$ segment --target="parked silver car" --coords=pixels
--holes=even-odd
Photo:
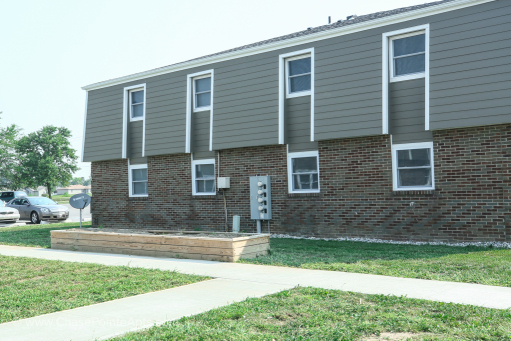
[[[54,220],[63,221],[69,218],[69,209],[65,206],[59,205],[51,199],[44,197],[31,197],[27,198],[18,198],[9,202],[6,206],[14,208],[18,210],[20,215],[20,220],[30,220],[33,224],[38,224],[42,221]]]
[[[0,223],[7,222],[16,222],[20,219],[20,215],[17,209],[10,207],[6,207],[6,205],[1,199],[0,202]]]

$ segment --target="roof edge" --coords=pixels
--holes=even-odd
[[[459,0],[432,6],[390,16],[363,22],[326,31],[323,31],[308,35],[284,40],[244,49],[215,55],[208,57],[178,63],[167,66],[95,83],[82,87],[83,90],[89,91],[129,82],[201,66],[223,61],[225,61],[262,53],[326,39],[349,34],[393,24],[460,9],[494,1],[497,0]]]

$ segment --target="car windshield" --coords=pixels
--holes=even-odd
[[[48,198],[40,197],[36,198],[30,198],[29,200],[32,205],[57,205],[57,203],[52,200]]]

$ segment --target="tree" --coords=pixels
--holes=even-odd
[[[88,179],[83,181],[83,185],[86,186],[90,186],[91,184],[91,182],[92,180],[90,175]]]
[[[15,147],[20,136],[21,128],[13,124],[6,127],[0,127],[0,179],[1,185],[9,188],[15,190],[22,188],[24,184],[18,172],[18,159],[15,151]]]
[[[82,177],[74,177],[70,182],[71,185],[83,185],[84,181],[84,178]]]
[[[42,185],[46,187],[50,199],[52,193],[56,188],[58,184],[68,185],[72,178],[72,174],[78,170],[76,152],[70,145],[69,138],[71,137],[71,133],[67,128],[63,127],[45,126],[40,130],[21,138],[17,143],[15,149],[19,157],[19,172],[27,186],[36,187]]]

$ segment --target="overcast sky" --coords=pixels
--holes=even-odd
[[[0,61],[0,97],[1,125],[16,124],[22,128],[25,134],[35,131],[46,125],[64,126],[72,130],[72,146],[81,154],[85,92],[80,87],[93,83],[167,65],[250,43],[326,24],[329,15],[335,21],[353,14],[359,15],[429,2],[424,0],[316,0],[312,1],[270,0],[249,1],[233,0],[156,0],[134,1],[92,0],[2,1],[0,8],[0,32],[2,32]],[[86,177],[90,176],[90,163],[79,163],[81,170],[75,175]]]

